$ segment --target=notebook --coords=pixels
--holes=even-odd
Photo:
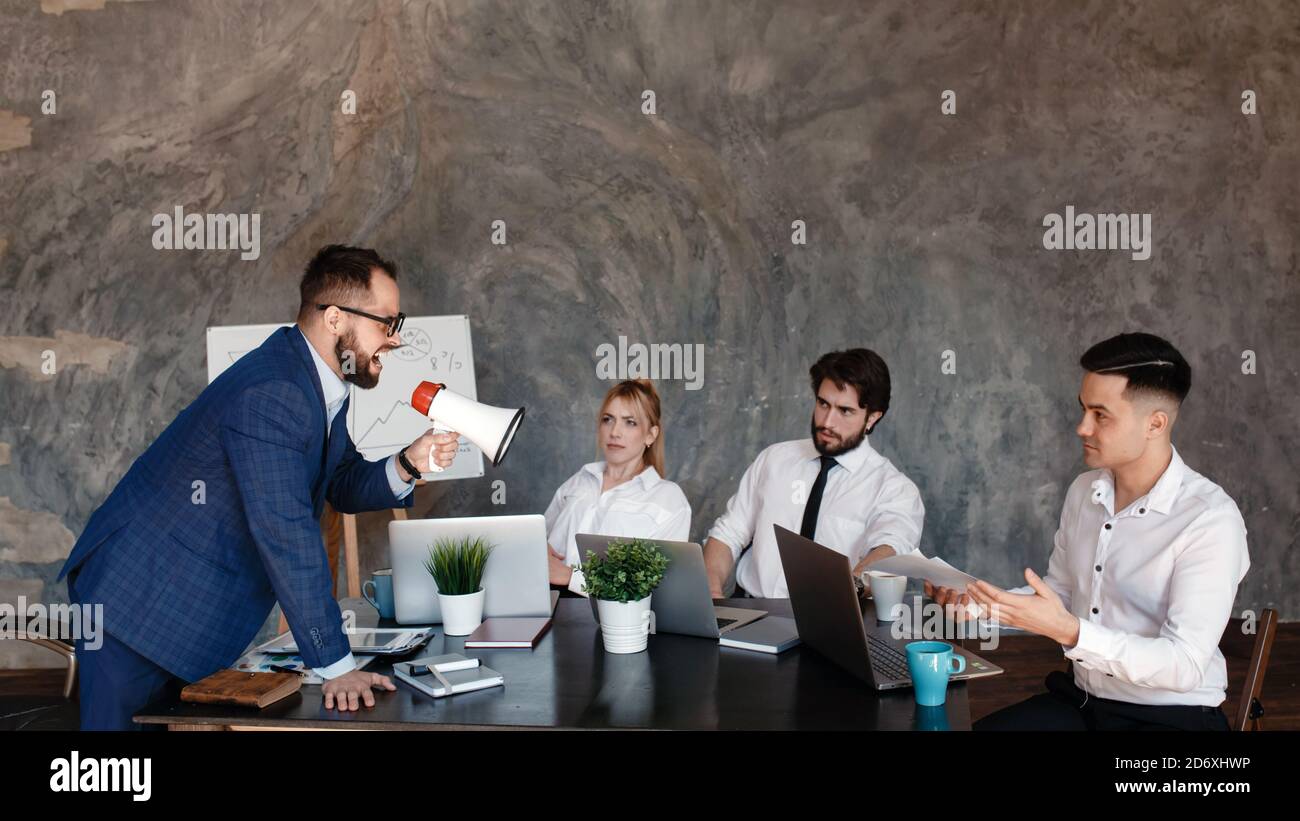
[[[534,618],[512,617],[510,618],[488,618],[465,640],[464,647],[470,649],[519,648],[533,649],[542,636],[550,628],[551,618]]]
[[[477,659],[469,659],[458,654],[446,654],[393,664],[394,676],[420,691],[435,698],[498,686],[504,686],[504,678],[499,672],[481,665]]]
[[[719,640],[720,645],[729,647],[773,654],[778,654],[800,644],[795,622],[790,618],[770,615],[762,619],[723,634]]]
[[[184,687],[181,692],[181,701],[209,704],[226,704],[262,708],[299,691],[303,677],[296,673],[274,672],[246,672],[224,669],[205,678]]]

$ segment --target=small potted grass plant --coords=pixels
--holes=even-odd
[[[649,634],[654,628],[654,615],[650,608],[653,589],[662,581],[669,560],[654,543],[638,539],[611,540],[603,557],[589,550],[583,563],[584,589],[596,602],[602,637],[606,651],[612,653],[636,653],[646,650]]]
[[[447,538],[441,539],[431,546],[425,568],[436,584],[445,633],[450,636],[470,635],[482,622],[485,593],[482,582],[485,565],[494,546],[479,537],[463,537],[458,539]]]

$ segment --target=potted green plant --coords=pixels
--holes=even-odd
[[[431,546],[425,568],[436,584],[445,634],[452,636],[470,635],[482,622],[485,593],[482,582],[485,565],[494,546],[480,537],[448,538],[440,539]]]
[[[596,602],[602,637],[606,651],[613,653],[636,653],[647,649],[648,634],[654,630],[654,614],[650,608],[652,593],[661,581],[669,560],[654,543],[638,539],[611,540],[603,557],[589,550],[583,565],[585,590]]]

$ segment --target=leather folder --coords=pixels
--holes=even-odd
[[[261,708],[278,701],[300,690],[303,677],[299,674],[280,672],[248,672],[230,669],[225,669],[184,687],[181,692],[181,701],[210,704],[225,704]]]

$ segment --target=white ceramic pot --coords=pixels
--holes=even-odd
[[[597,600],[599,623],[606,652],[622,654],[643,652],[647,647],[649,634],[654,632],[654,614],[650,607],[652,595],[638,601],[622,602]]]
[[[445,634],[451,636],[467,636],[480,626],[482,620],[485,596],[485,590],[481,588],[473,594],[454,595],[438,594]]]

